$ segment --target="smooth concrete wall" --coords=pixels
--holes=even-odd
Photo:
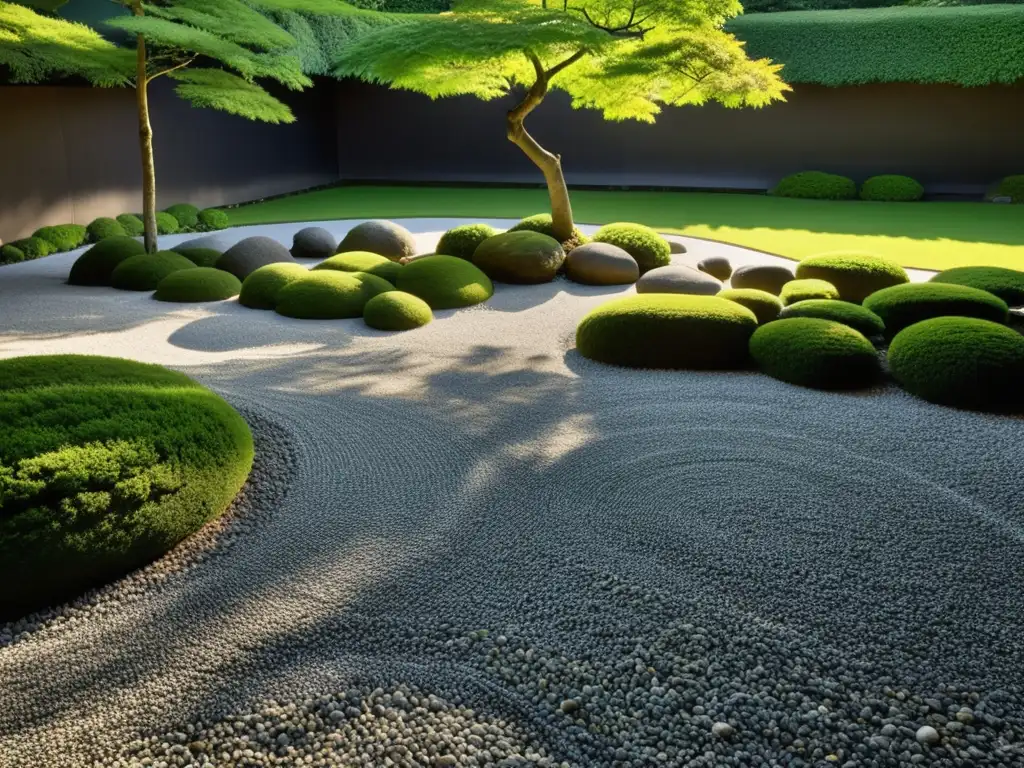
[[[134,91],[77,87],[54,87],[0,86],[0,243],[26,236],[43,224],[86,223],[99,216],[110,216],[141,209],[141,173]],[[202,207],[245,201],[332,182],[338,179],[334,84],[287,97],[298,119],[290,125],[268,125],[214,111],[193,108],[173,95],[171,82],[157,81],[150,90],[160,208],[179,202],[189,202]]]
[[[666,109],[654,125],[635,122],[605,122],[595,110],[572,110],[565,94],[556,91],[527,119],[527,128],[547,148],[561,154],[569,184],[768,189],[782,176],[801,170],[824,170],[848,175],[858,180],[883,172],[913,175],[933,193],[980,193],[995,180],[1012,173],[1024,173],[1024,142],[1020,138],[1020,125],[1024,123],[1024,85],[975,88],[936,85],[876,84],[841,88],[801,85],[788,95],[787,102],[760,109],[727,109],[717,105]],[[339,161],[342,178],[369,180],[540,182],[539,173],[504,136],[504,116],[515,100],[480,101],[468,97],[433,101],[423,96],[347,81],[337,85],[339,105]]]

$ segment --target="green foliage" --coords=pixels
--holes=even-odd
[[[160,251],[153,254],[148,253],[131,256],[118,264],[111,274],[111,286],[119,290],[144,291],[153,291],[164,278],[177,270],[191,270],[197,268],[189,259],[172,251]]]
[[[849,326],[867,337],[883,335],[885,328],[884,323],[880,317],[870,310],[858,304],[844,301],[812,299],[795,303],[783,308],[779,315],[779,319],[806,317],[833,321]]]
[[[116,217],[116,221],[124,228],[125,234],[131,237],[141,237],[144,233],[144,225],[142,219],[138,216],[134,214],[122,214]]]
[[[668,265],[671,261],[671,250],[667,241],[651,228],[639,224],[620,222],[604,225],[593,235],[593,241],[607,243],[621,248],[630,254],[637,262],[641,275],[652,269]]]
[[[1012,175],[1004,178],[990,191],[986,197],[990,199],[997,197],[1009,197],[1012,203],[1020,204],[1024,202],[1024,174],[1020,175]]]
[[[748,342],[757,325],[757,319],[753,312],[737,303],[718,297],[671,294],[646,294],[614,300],[598,307],[583,318],[576,331],[576,347],[583,356],[596,361],[630,367],[653,368],[731,369],[744,366],[748,359]]]
[[[763,372],[770,376],[795,385],[823,389],[854,389],[869,386],[878,379],[880,364],[875,348],[861,333],[844,324],[818,318],[799,317],[779,320],[759,327],[750,340],[750,353]]]
[[[256,84],[223,70],[204,68],[190,68],[177,71],[169,75],[179,83],[175,90],[179,96],[198,108],[213,108],[246,118],[276,124],[294,122],[295,118],[289,107]]]
[[[394,290],[394,286],[384,279],[365,273],[325,270],[318,272],[310,272],[280,289],[277,296],[276,311],[284,316],[301,319],[334,319],[353,318],[362,316],[366,303],[376,295]]]
[[[164,212],[157,212],[156,217],[158,234],[163,235],[176,234],[180,228],[178,221],[172,214]]]
[[[113,271],[122,262],[133,256],[146,253],[143,244],[129,237],[116,236],[99,242],[79,257],[72,266],[68,280],[69,284],[87,286],[110,286]]]
[[[888,357],[890,370],[898,383],[910,392],[926,400],[955,407],[998,411],[1005,410],[1024,411],[1024,336],[1009,328],[986,320],[962,317],[940,317],[926,320],[906,328],[896,335],[889,348]]]
[[[105,217],[94,219],[87,227],[87,237],[89,242],[93,243],[97,243],[109,237],[123,237],[130,234],[124,226],[118,221],[114,219]]]
[[[547,213],[540,213],[522,219],[507,230],[509,232],[529,231],[545,235],[555,239],[552,214]],[[561,243],[564,251],[568,253],[576,247],[590,241],[579,229],[574,227],[571,237],[567,240]]]
[[[243,282],[239,296],[239,304],[254,309],[272,310],[276,307],[279,292],[285,286],[308,275],[309,271],[301,265],[293,263],[274,263],[259,268],[247,276]]]
[[[788,83],[816,83],[832,87],[876,82],[953,83],[965,86],[1012,83],[1024,78],[1024,6],[991,5],[948,8],[920,8],[906,7],[863,10],[745,15],[731,21],[728,28],[745,42],[751,57],[766,56],[785,63],[783,75]]]
[[[433,310],[462,308],[483,302],[493,296],[493,285],[489,277],[473,264],[457,257],[442,255],[433,255],[415,259],[406,265],[399,274],[396,285],[399,290],[415,295],[424,300]]]
[[[1011,307],[1024,306],[1024,271],[998,267],[976,266],[950,268],[931,277],[930,282],[962,285],[986,291],[1000,298]]]
[[[10,244],[0,246],[0,264],[9,264],[23,262],[26,258],[25,253],[21,249],[14,245]]]
[[[224,229],[230,226],[229,216],[226,212],[216,209],[204,209],[199,212],[198,217],[197,231],[206,232],[220,230]]]
[[[199,267],[194,269],[183,269],[170,274],[158,283],[154,298],[161,301],[172,302],[201,302],[226,300],[239,294],[242,283],[230,273],[210,267]]]
[[[745,307],[754,313],[760,325],[773,321],[778,317],[783,308],[782,301],[776,295],[757,289],[729,288],[718,292],[717,297],[735,302]]]
[[[824,280],[811,278],[809,279],[797,279],[786,283],[782,288],[780,295],[783,305],[789,305],[801,301],[816,299],[839,299],[839,293],[834,285]]]
[[[222,253],[214,249],[208,248],[182,248],[179,246],[171,249],[171,250],[184,256],[198,267],[214,267]]]
[[[818,279],[827,281],[836,287],[842,300],[855,303],[859,303],[872,293],[891,286],[907,283],[910,279],[905,270],[895,261],[869,253],[847,252],[836,252],[813,256],[800,262],[796,269],[796,277],[803,279]]]
[[[807,199],[840,200],[854,199],[857,195],[857,187],[853,180],[843,176],[816,171],[806,171],[793,174],[784,178],[769,192],[772,196]]]
[[[883,289],[867,297],[862,304],[881,318],[885,325],[886,335],[891,337],[910,325],[935,317],[946,316],[973,317],[1001,323],[1007,321],[1008,307],[1004,301],[985,291],[965,286],[943,283],[910,283]]]
[[[179,227],[179,231],[190,231],[196,229],[198,222],[199,208],[190,204],[180,203],[168,207],[165,212],[173,216],[178,223]]]
[[[390,291],[371,298],[366,304],[363,315],[366,324],[375,329],[389,331],[403,331],[421,327],[431,322],[433,318],[430,306],[419,297],[400,291]]]
[[[14,241],[13,245],[24,253],[26,260],[30,260],[48,256],[54,252],[54,246],[48,241],[38,237],[33,236],[22,240]]]
[[[181,374],[125,360],[79,356],[13,358],[0,362],[0,461],[0,581],[17,587],[0,590],[0,620],[9,620],[76,595],[146,564],[223,512],[246,480],[253,458],[252,438],[246,423],[225,401]]]
[[[333,74],[335,57],[352,39],[372,29],[398,22],[392,15],[367,13],[326,14],[318,15],[286,11],[273,13],[273,18],[297,40],[297,46],[288,52],[298,57],[303,72],[310,75],[328,76]],[[440,0],[445,5],[437,11],[448,10],[447,3]],[[372,10],[391,10],[386,8],[377,8],[374,2]],[[368,3],[357,2],[352,5],[364,6]]]
[[[450,229],[443,234],[436,247],[436,254],[453,256],[471,261],[476,248],[485,240],[497,234],[497,230],[486,224],[481,223],[461,225]],[[547,216],[550,224],[550,215]]]
[[[892,202],[911,202],[921,200],[924,194],[924,189],[922,185],[911,177],[896,175],[880,175],[869,178],[862,184],[859,195],[861,199],[869,201]]]
[[[521,230],[497,234],[481,243],[474,252],[472,262],[494,281],[517,284],[535,284],[553,281],[565,260],[565,252],[557,239],[535,231]]]
[[[330,269],[351,272],[362,272],[374,275],[395,284],[399,273],[404,267],[400,264],[378,254],[364,251],[352,251],[350,252],[343,252],[329,258],[316,265],[312,270]]]
[[[39,238],[49,243],[52,247],[53,252],[60,252],[74,250],[85,243],[87,234],[86,226],[73,224],[50,226],[41,228],[34,233],[33,237]]]

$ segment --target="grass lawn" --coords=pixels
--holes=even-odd
[[[815,201],[775,198],[762,195],[631,191],[575,191],[572,196],[577,223],[600,224],[621,220],[643,223],[663,231],[724,241],[798,259],[823,252],[839,250],[862,250],[892,257],[905,266],[939,270],[962,265],[990,265],[1024,269],[1024,206],[971,203],[880,203],[856,201]],[[227,211],[233,225],[359,218],[447,217],[486,218],[517,218],[548,210],[547,193],[541,189],[430,187],[352,186],[327,189],[249,205]]]

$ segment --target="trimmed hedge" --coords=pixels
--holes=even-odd
[[[770,293],[756,289],[730,288],[719,292],[717,296],[737,303],[752,311],[755,315],[759,324],[764,324],[776,319],[779,315],[783,308],[782,300]]]
[[[132,214],[122,214],[116,217],[116,220],[125,230],[126,235],[130,237],[140,237],[144,235],[144,223],[139,215]]]
[[[309,271],[303,266],[293,263],[273,263],[259,268],[249,274],[243,282],[239,296],[239,303],[253,309],[272,310],[276,307],[279,291],[289,284],[308,275]]]
[[[821,389],[854,389],[869,386],[878,379],[880,364],[875,348],[862,334],[847,325],[817,318],[799,317],[775,321],[758,328],[750,340],[750,353],[763,372],[774,378],[796,385]]]
[[[166,302],[198,302],[221,301],[239,295],[242,283],[231,273],[209,267],[198,267],[194,269],[183,269],[170,274],[158,283],[154,298]]]
[[[198,224],[198,219],[200,211],[198,207],[190,204],[181,203],[170,206],[164,211],[176,219],[180,229],[185,231],[194,230]]]
[[[1024,203],[1024,174],[1020,175],[1014,175],[1003,178],[985,197],[990,200],[997,197],[1009,197],[1012,203],[1019,204]]]
[[[100,217],[92,221],[87,228],[87,234],[89,242],[93,243],[97,243],[109,237],[119,237],[128,236],[129,232],[121,223],[114,219],[105,217]]]
[[[312,270],[335,270],[349,272],[362,272],[374,275],[395,284],[403,265],[378,254],[362,251],[353,251],[338,254],[329,258],[314,266]]]
[[[1024,336],[1007,327],[981,319],[958,317],[941,317],[922,321],[903,330],[894,337],[889,349],[889,367],[897,382],[914,395],[933,402],[957,407],[999,411],[1024,409]]]
[[[880,175],[869,178],[862,184],[859,195],[862,200],[888,202],[911,202],[921,200],[924,195],[924,188],[920,183],[910,177],[898,175]]]
[[[879,290],[909,282],[909,276],[902,266],[892,260],[872,254],[853,252],[836,252],[817,255],[801,261],[796,267],[796,276],[801,279],[818,279],[827,281],[836,287],[841,300],[860,304],[866,297]]]
[[[214,231],[224,229],[230,227],[230,220],[227,213],[218,209],[204,209],[199,211],[198,218],[197,231],[204,232]]]
[[[839,299],[839,292],[833,284],[825,280],[813,278],[804,278],[790,281],[783,286],[780,295],[780,299],[785,306],[801,301],[816,299]]]
[[[382,278],[364,273],[325,270],[318,272],[311,272],[279,289],[275,310],[284,316],[301,319],[342,319],[362,316],[366,303],[376,295],[394,290],[394,286]]]
[[[168,235],[177,233],[180,229],[180,225],[178,221],[173,215],[166,212],[157,212],[156,217],[158,235]]]
[[[507,230],[508,232],[525,231],[531,231],[546,235],[555,239],[553,228],[553,220],[550,213],[540,213],[522,219]],[[566,253],[570,252],[573,248],[591,241],[578,228],[574,227],[572,236],[561,244]]]
[[[748,360],[748,343],[757,326],[757,319],[753,312],[735,302],[717,297],[676,294],[644,294],[611,301],[596,308],[582,319],[576,331],[576,348],[585,357],[600,362],[639,368],[735,369],[744,366]]]
[[[434,310],[466,307],[486,301],[494,294],[493,284],[489,277],[473,264],[457,257],[442,255],[433,255],[415,259],[404,266],[399,274],[396,285],[399,290],[415,295],[424,300]]]
[[[411,294],[396,290],[380,294],[372,298],[366,303],[363,315],[365,323],[372,328],[389,331],[403,331],[421,327],[431,322],[433,318],[431,308],[425,301]]]
[[[26,260],[31,260],[48,256],[54,252],[54,247],[47,241],[37,237],[34,236],[15,241],[10,243],[23,252]]]
[[[448,230],[441,237],[436,247],[436,253],[440,255],[449,255],[471,261],[476,248],[485,240],[497,234],[497,230],[487,224],[479,223],[458,226]]]
[[[892,337],[908,326],[931,318],[943,316],[956,316],[973,317],[1005,324],[1008,314],[1008,307],[1004,301],[985,291],[964,286],[942,283],[911,283],[884,289],[873,294],[864,301],[864,306],[881,318],[885,325],[886,335]]]
[[[184,256],[194,263],[197,267],[214,267],[219,259],[223,254],[219,251],[211,248],[182,248],[179,246],[174,248],[170,249]]]
[[[145,253],[145,245],[130,237],[114,237],[103,240],[88,250],[77,259],[71,269],[68,280],[68,284],[87,286],[110,286],[112,274],[116,267],[128,258]]]
[[[129,257],[116,266],[111,275],[111,286],[119,290],[142,291],[153,291],[163,279],[175,271],[197,269],[193,263],[182,255],[172,251],[160,251],[154,254],[145,253]]]
[[[593,241],[611,244],[623,249],[636,260],[641,275],[648,271],[671,263],[671,248],[668,242],[654,230],[644,225],[625,222],[606,224],[598,230],[593,237]]]
[[[798,302],[783,308],[779,315],[779,319],[805,317],[828,320],[849,326],[867,337],[883,335],[886,326],[881,318],[870,310],[858,304],[837,300],[824,300],[816,299]]]
[[[72,355],[14,358],[0,362],[0,480],[0,580],[9,587],[0,591],[0,622],[77,596],[146,564],[225,511],[247,478],[253,461],[253,438],[244,420],[224,400],[182,374],[156,366],[111,358]]]
[[[851,200],[857,197],[857,189],[856,184],[853,180],[843,176],[817,171],[806,171],[797,173],[785,177],[768,193],[774,196],[791,198],[833,200]]]
[[[11,244],[0,246],[0,264],[8,264],[19,263],[25,260],[25,253],[17,247]]]
[[[86,242],[87,230],[85,226],[74,224],[59,225],[43,227],[36,231],[32,236],[44,240],[50,244],[53,252],[62,252],[76,249]]]
[[[984,290],[1000,298],[1012,307],[1024,306],[1024,272],[1000,267],[971,266],[949,269],[932,276],[930,282],[956,284]]]

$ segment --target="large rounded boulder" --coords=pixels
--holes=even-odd
[[[769,323],[760,327],[750,339],[750,353],[762,371],[774,378],[801,386],[822,389],[853,389],[867,387],[877,381],[880,373],[880,363],[875,348],[864,335],[846,325],[816,318],[792,318]]]
[[[932,277],[931,282],[961,285],[987,291],[1006,302],[1011,307],[1024,306],[1024,271],[1000,267],[978,266],[965,266],[942,271]]]
[[[826,281],[834,286],[839,292],[838,298],[846,302],[861,303],[869,295],[882,289],[909,282],[909,277],[903,267],[893,260],[869,253],[847,252],[838,252],[818,255],[804,260],[797,265],[796,276],[801,279],[816,279]]]
[[[705,258],[698,262],[697,269],[710,275],[723,282],[731,278],[733,271],[731,264],[727,258],[723,256],[711,256]]]
[[[504,232],[484,240],[474,252],[472,262],[494,281],[517,284],[535,284],[549,282],[556,276],[565,259],[565,253],[560,243],[552,237],[528,230]]]
[[[872,294],[862,304],[883,320],[887,337],[892,337],[903,329],[915,323],[936,317],[949,316],[973,317],[1005,324],[1008,316],[1008,308],[1005,302],[987,291],[960,285],[943,283],[909,283],[886,288]]]
[[[442,255],[433,255],[415,259],[404,266],[398,274],[396,286],[399,290],[421,297],[434,310],[459,308],[474,305],[485,301],[493,295],[493,284],[489,277],[473,264],[458,257]]]
[[[376,295],[394,290],[393,286],[381,278],[368,274],[325,270],[317,272],[312,272],[286,285],[278,292],[276,310],[280,315],[300,319],[342,319],[362,316],[367,302]]]
[[[394,261],[414,255],[417,249],[415,238],[409,230],[393,222],[382,220],[370,220],[357,225],[348,232],[338,246],[337,252],[366,251],[380,255]]]
[[[226,251],[216,262],[216,268],[224,270],[233,274],[243,282],[251,273],[264,266],[274,263],[296,263],[289,251],[283,245],[269,237],[261,236],[254,236],[242,240]]]
[[[338,245],[337,240],[331,232],[321,227],[307,227],[296,232],[293,238],[293,243],[290,253],[295,259],[315,259],[320,260],[328,258],[336,253]]]
[[[777,296],[781,293],[783,286],[795,278],[793,271],[787,267],[779,265],[744,265],[735,270],[730,279],[730,284],[732,288],[754,289],[764,291]]]
[[[639,279],[636,285],[637,293],[670,293],[696,295],[713,296],[719,293],[723,287],[721,282],[708,274],[686,266],[678,265],[671,265],[655,268],[644,273]]]
[[[639,277],[639,269],[635,260],[624,250],[611,244],[593,242],[577,247],[567,255],[565,265],[565,274],[571,280],[578,283],[592,285],[619,285],[635,283]]]

